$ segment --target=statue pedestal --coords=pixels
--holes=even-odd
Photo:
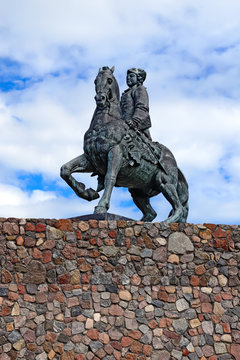
[[[89,214],[80,216],[72,217],[69,219],[76,221],[80,221],[97,220],[118,220],[131,221],[135,221],[135,220],[119,215],[108,213],[105,213],[101,214]]]

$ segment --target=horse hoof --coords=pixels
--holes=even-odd
[[[96,206],[94,210],[94,213],[97,214],[107,213],[107,211],[105,207],[101,206]]]
[[[156,218],[157,214],[155,211],[154,212],[148,213],[144,215],[141,219],[141,221],[147,222],[151,222]]]
[[[91,188],[87,189],[86,191],[88,195],[89,201],[94,200],[100,197],[101,196],[97,193],[99,192],[97,192]]]

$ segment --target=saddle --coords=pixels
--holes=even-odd
[[[140,165],[141,159],[151,162],[152,164],[161,166],[163,169],[162,162],[162,145],[157,142],[152,141],[146,136],[138,130],[134,130],[130,129],[127,133],[124,138],[127,146],[127,159],[130,166],[136,166]]]

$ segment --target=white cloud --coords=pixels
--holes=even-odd
[[[27,1],[8,0],[0,3],[0,57],[20,62],[11,68],[11,78],[16,70],[14,81],[21,81],[22,76],[29,76],[29,86],[24,89],[0,94],[0,125],[1,141],[0,146],[1,160],[0,189],[5,194],[0,203],[0,209],[3,216],[11,216],[64,217],[91,212],[95,205],[73,196],[69,200],[59,196],[57,191],[46,192],[41,189],[28,193],[22,190],[16,174],[20,171],[43,174],[45,180],[57,180],[57,187],[67,187],[59,177],[59,169],[62,164],[82,153],[83,135],[88,127],[95,107],[93,79],[99,67],[105,65],[116,65],[116,76],[123,91],[126,87],[125,82],[126,69],[133,66],[144,67],[148,73],[146,84],[149,92],[153,139],[170,147],[190,184],[190,221],[240,222],[237,214],[240,204],[239,192],[240,174],[240,147],[239,142],[240,128],[239,83],[240,69],[239,62],[240,42],[239,19],[240,3],[236,0],[204,2],[200,0],[162,1],[153,0],[113,2],[109,0],[87,3],[75,0]],[[130,195],[120,189],[115,189],[110,211],[136,218],[141,216],[133,204],[126,210],[120,200],[130,201]],[[164,199],[157,197],[152,201],[159,214],[158,221],[166,217],[170,207]],[[96,187],[96,180],[86,175],[77,175],[88,186]],[[9,67],[6,61],[3,76]]]

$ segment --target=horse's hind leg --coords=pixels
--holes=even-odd
[[[77,157],[65,164],[61,167],[60,175],[74,191],[78,196],[89,201],[99,198],[99,194],[94,190],[92,188],[86,189],[84,184],[78,181],[71,175],[72,173],[83,172],[90,172],[94,171],[94,170],[91,165],[86,158],[84,154]]]
[[[158,187],[158,190],[161,191],[165,198],[169,201],[173,208],[165,222],[169,223],[178,222],[182,222],[183,212],[183,207],[179,198],[177,190],[177,181],[173,178],[160,172],[159,172],[156,177],[156,183]]]
[[[134,202],[138,208],[142,211],[143,215],[141,221],[151,222],[157,215],[157,214],[154,210],[150,204],[149,199],[150,198],[140,190],[138,189],[129,189],[129,193],[130,192]]]

